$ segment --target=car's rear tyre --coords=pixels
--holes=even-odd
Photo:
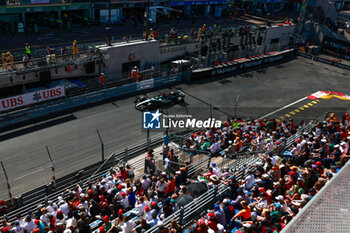
[[[177,103],[179,104],[183,104],[184,102],[184,98],[182,97],[177,97]]]

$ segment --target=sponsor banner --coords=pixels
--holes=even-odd
[[[200,5],[208,5],[225,4],[226,2],[226,0],[207,0],[205,1],[174,1],[170,2],[170,5],[173,6],[183,6]]]
[[[57,86],[57,87],[49,89],[42,90],[21,95],[7,98],[3,99],[0,100],[0,111],[4,111],[16,108],[22,107],[28,105],[37,103],[63,97],[65,96],[65,91],[64,86]]]
[[[154,86],[154,79],[147,79],[149,80],[144,80],[140,82],[137,82],[137,91],[147,89],[153,88]]]
[[[313,58],[316,62],[317,61],[327,64],[339,67],[340,68],[341,68],[345,69],[350,70],[350,66],[345,64],[340,63],[338,62],[323,58],[317,57],[316,56]]]
[[[50,0],[31,0],[31,4],[46,4],[50,3]]]
[[[312,55],[300,52],[298,52],[298,56],[299,55],[306,58],[311,59],[313,59],[313,56]]]
[[[290,52],[282,53],[277,53],[273,55],[268,55],[254,58],[245,60],[245,61],[237,63],[233,63],[226,65],[220,66],[211,71],[211,76],[214,76],[223,74],[231,72],[238,70],[241,70],[265,64],[276,62],[282,60],[288,56],[290,55],[291,51]]]
[[[238,62],[226,63],[228,64],[216,66],[215,68],[199,70],[192,72],[191,78],[192,80],[196,79],[200,79],[204,77],[215,76],[224,74],[253,67],[265,64],[276,62],[284,59],[292,54],[293,50],[289,50],[287,51],[274,53],[273,55],[266,55],[250,59],[246,59],[242,61]]]

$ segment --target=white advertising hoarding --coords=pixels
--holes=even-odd
[[[63,97],[65,96],[65,91],[64,86],[56,86],[56,87],[49,89],[42,90],[21,95],[7,98],[3,99],[0,100],[0,111],[4,111],[12,109],[17,108],[36,103]]]

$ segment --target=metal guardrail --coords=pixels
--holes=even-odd
[[[146,152],[149,146],[154,147],[161,144],[162,140],[158,135],[151,137],[150,142],[149,140],[150,145],[146,142],[135,145],[129,148],[127,154],[125,154],[125,150],[120,150],[111,154],[107,160],[96,163],[80,170],[80,171],[84,171],[77,177],[76,175],[80,172],[78,171],[70,174],[56,180],[56,187],[50,186],[49,190],[46,185],[33,189],[27,192],[20,195],[19,205],[13,207],[19,207],[15,209],[8,213],[9,220],[14,220],[16,215],[16,214],[20,213],[24,214],[28,212],[28,210],[34,209],[36,204],[43,203],[47,200],[53,199],[55,198],[67,189],[73,188],[77,183],[81,183],[84,189],[87,185],[87,181],[94,181],[107,171],[118,162],[122,161],[126,161],[135,157],[142,153]],[[95,173],[94,177],[90,176]]]
[[[112,153],[106,160],[94,164],[80,170],[82,173],[78,171],[63,177],[56,180],[56,188],[47,190],[47,186],[42,186],[34,189],[22,194],[18,204],[21,204],[16,209],[8,213],[8,220],[13,221],[18,213],[25,214],[30,210],[36,209],[36,205],[56,198],[68,189],[73,189],[78,182],[84,190],[87,186],[89,181],[94,182],[104,173],[108,172],[110,168],[118,164],[124,163],[128,164],[128,160],[132,159],[143,153],[147,152],[148,148],[153,148],[162,144],[162,140],[158,135],[154,135],[146,142],[137,144],[132,147]],[[143,171],[144,167],[144,158],[142,158],[130,164],[134,169],[135,173],[138,171]],[[171,140],[179,135],[188,135],[192,132],[184,131],[171,135]],[[76,177],[77,173],[80,173],[80,177]]]

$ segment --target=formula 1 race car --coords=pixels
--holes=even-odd
[[[136,109],[140,111],[151,111],[156,110],[160,108],[168,107],[172,106],[176,104],[183,104],[184,100],[185,94],[179,90],[175,91],[177,92],[172,92],[168,94],[164,94],[155,96],[153,98],[149,98],[145,96],[141,96],[136,98],[134,102],[135,106]]]

